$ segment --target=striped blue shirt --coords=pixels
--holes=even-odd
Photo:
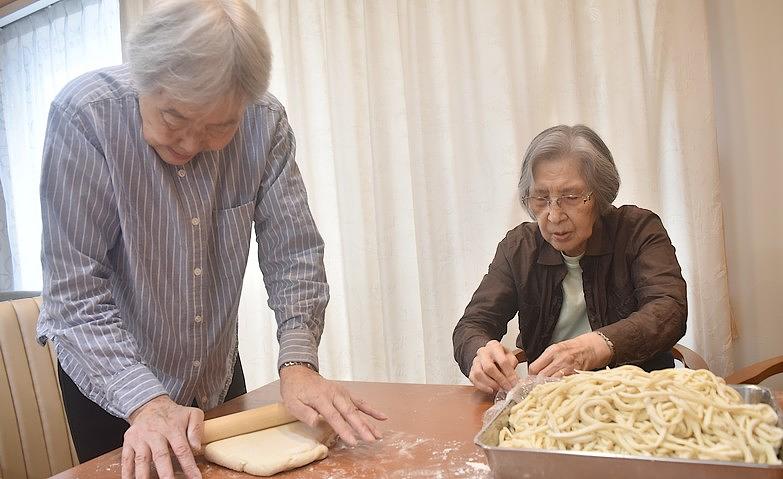
[[[138,95],[131,84],[127,65],[90,72],[69,83],[51,104],[43,156],[41,194],[43,229],[42,259],[44,279],[42,311],[38,325],[39,342],[52,341],[63,368],[85,395],[114,415],[127,418],[136,408],[158,395],[168,394],[179,404],[190,405],[194,399],[206,410],[222,402],[230,382],[237,349],[237,314],[253,224],[259,246],[258,260],[277,321],[280,350],[278,368],[284,361],[307,361],[317,366],[317,349],[323,329],[328,290],[323,263],[323,244],[308,206],[305,188],[295,161],[295,140],[282,105],[270,94],[248,106],[234,139],[222,150],[202,152],[181,168],[163,162],[143,137]]]

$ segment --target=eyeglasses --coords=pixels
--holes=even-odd
[[[547,207],[551,208],[553,203],[557,205],[561,210],[572,211],[584,204],[591,199],[593,192],[583,195],[576,195],[544,196],[528,196],[523,198],[524,203],[535,213],[543,212]]]

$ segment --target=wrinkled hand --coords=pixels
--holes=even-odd
[[[470,381],[480,390],[489,393],[497,392],[501,388],[507,391],[517,384],[518,378],[516,374],[517,358],[500,343],[496,340],[490,340],[486,345],[478,349],[469,374]]]
[[[538,359],[529,365],[529,374],[535,374],[543,376],[559,377],[572,374],[577,370],[591,370],[605,367],[611,359],[612,353],[609,347],[601,336],[594,332],[591,332],[549,346]]]
[[[125,432],[122,453],[122,479],[146,479],[150,477],[150,461],[154,462],[155,468],[160,479],[174,478],[171,456],[172,450],[178,461],[187,479],[198,479],[202,477],[194,458],[194,452],[199,453],[201,448],[204,414],[200,409],[178,405],[167,396],[159,396],[146,403],[131,414],[129,418],[130,428]]]
[[[314,428],[320,415],[347,444],[357,445],[357,435],[366,441],[373,441],[382,437],[376,426],[369,421],[367,416],[380,420],[386,420],[387,416],[369,406],[365,401],[351,396],[349,392],[335,383],[325,379],[316,372],[302,365],[284,367],[280,372],[281,380],[281,393],[285,406],[292,415]]]

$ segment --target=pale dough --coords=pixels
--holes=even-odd
[[[205,459],[234,470],[260,476],[270,476],[279,472],[296,468],[324,458],[329,454],[327,445],[334,442],[335,434],[328,425],[322,424],[313,429],[301,422],[292,423],[230,438],[208,444],[204,450]]]

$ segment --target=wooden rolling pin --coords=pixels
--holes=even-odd
[[[204,421],[204,428],[203,445],[223,439],[282,425],[297,421],[284,407],[282,403],[276,403],[256,408]]]

